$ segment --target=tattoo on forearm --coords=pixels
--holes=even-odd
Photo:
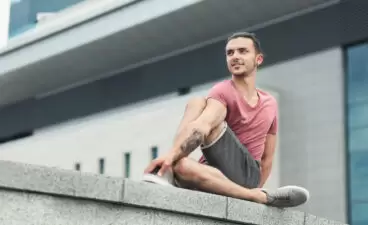
[[[188,137],[180,147],[181,151],[185,154],[189,154],[196,149],[199,145],[203,143],[204,139],[204,134],[201,132],[197,130],[193,130],[193,131],[189,138]]]

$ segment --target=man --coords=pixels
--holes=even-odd
[[[207,98],[194,99],[188,102],[172,148],[168,153],[152,161],[145,171],[144,181],[165,184],[164,180],[177,186],[256,202],[278,207],[292,207],[305,203],[309,197],[308,191],[301,187],[289,186],[279,188],[274,191],[268,191],[261,189],[266,181],[270,173],[275,149],[278,122],[277,113],[277,101],[269,94],[256,88],[256,76],[257,68],[263,63],[263,56],[259,41],[253,33],[241,32],[229,37],[226,46],[226,57],[228,70],[232,75],[231,79],[217,83],[211,90]],[[193,150],[200,146],[204,156],[197,162],[187,157]]]

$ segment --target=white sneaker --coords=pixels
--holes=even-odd
[[[272,191],[268,191],[264,189],[261,190],[266,193],[267,197],[267,202],[266,204],[271,206],[278,207],[295,207],[301,205],[305,203],[309,200],[310,195],[308,191],[304,188],[296,186],[286,186],[278,188],[276,190]]]
[[[146,182],[153,183],[166,186],[174,186],[174,178],[173,174],[171,170],[167,170],[163,176],[158,176],[157,173],[159,169],[160,168],[156,168],[152,173],[148,174],[144,174],[142,180]]]

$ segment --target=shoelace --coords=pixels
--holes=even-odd
[[[274,196],[273,195],[274,200],[278,200],[289,201],[290,199],[290,195],[286,192],[276,192]]]

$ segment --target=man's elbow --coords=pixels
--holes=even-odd
[[[190,128],[192,132],[195,132],[199,134],[204,138],[208,136],[211,132],[213,126],[212,125],[210,122],[200,120],[198,121],[193,121],[189,126],[189,130]]]
[[[193,127],[194,127],[200,131],[206,136],[208,136],[212,131],[213,130],[219,127],[225,119],[227,111],[226,107],[221,103],[219,101],[212,99],[207,100],[207,105],[201,114],[196,120],[192,122]]]

